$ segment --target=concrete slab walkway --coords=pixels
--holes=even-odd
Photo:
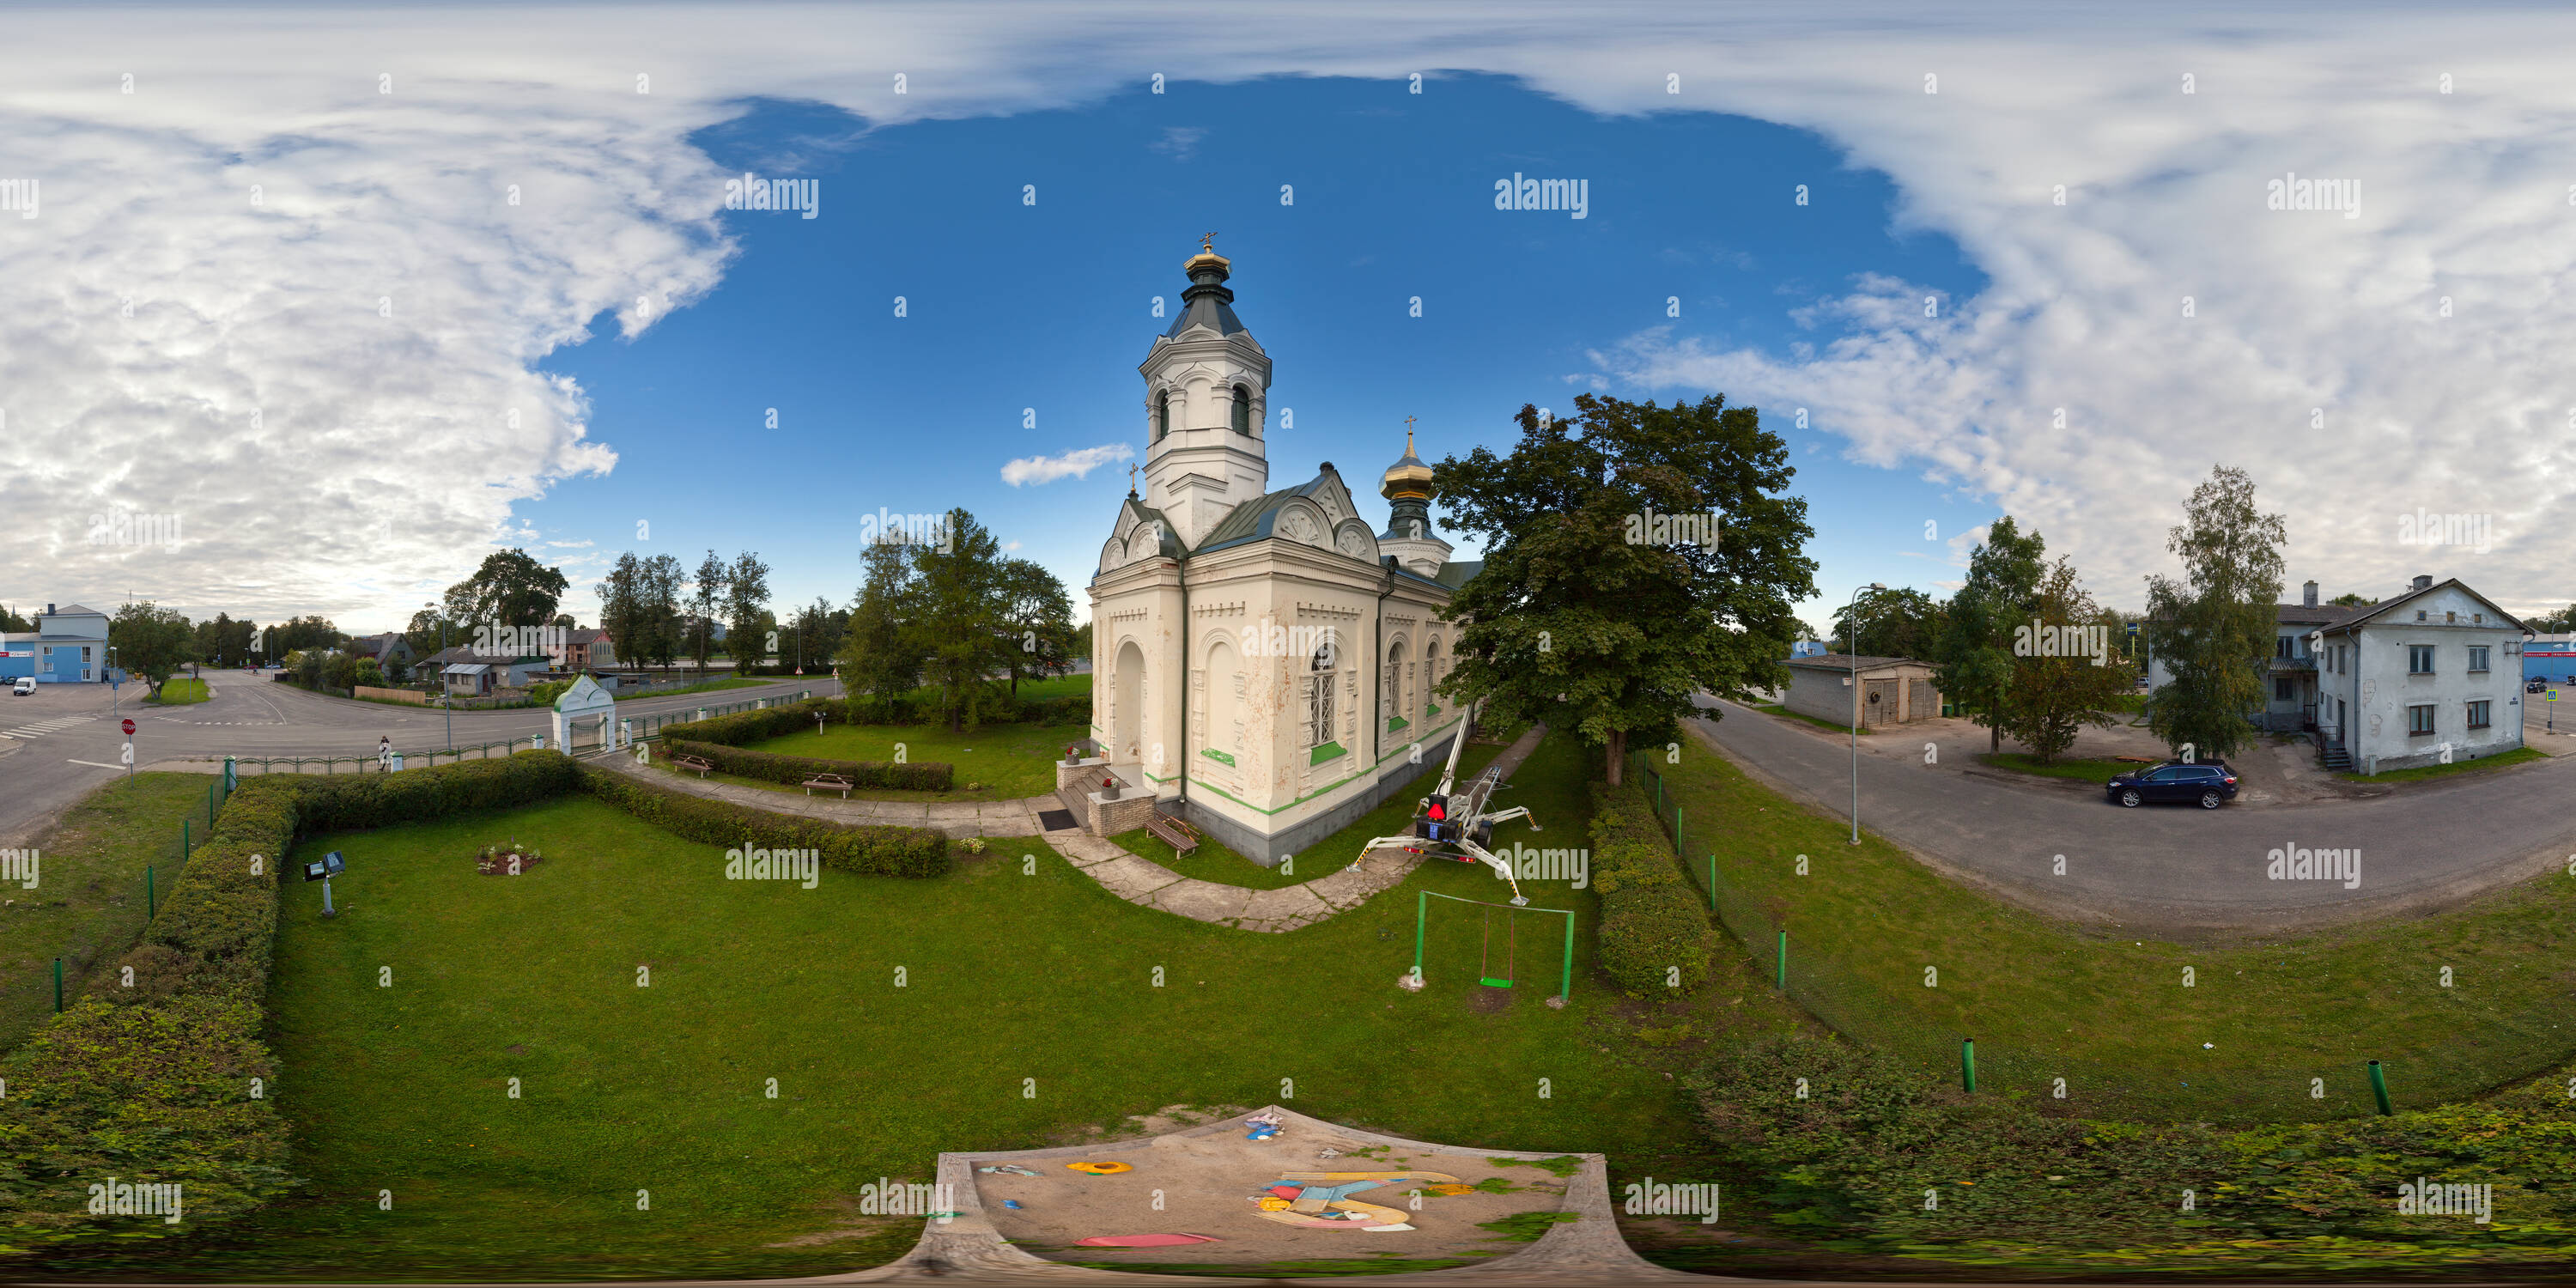
[[[1076,828],[1046,832],[1036,813],[1061,807],[1053,795],[998,802],[921,803],[849,800],[825,796],[800,796],[662,772],[636,764],[630,756],[614,755],[592,759],[591,764],[686,792],[772,812],[796,814],[849,824],[935,827],[953,838],[1041,836],[1079,869],[1128,902],[1204,922],[1264,933],[1288,932],[1352,909],[1403,881],[1423,857],[1392,850],[1373,851],[1366,859],[1297,886],[1257,890],[1186,877]],[[1536,748],[1547,729],[1536,724],[1495,758],[1507,781]]]

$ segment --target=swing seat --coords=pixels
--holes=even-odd
[[[1513,986],[1513,981],[1509,979],[1502,979],[1487,977],[1480,979],[1480,983],[1485,986],[1500,988],[1509,988]]]

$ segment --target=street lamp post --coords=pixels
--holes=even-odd
[[[1861,691],[1858,682],[1857,625],[1858,619],[1857,598],[1864,591],[1883,591],[1887,588],[1881,583],[1870,583],[1855,590],[1846,612],[1850,652],[1851,722],[1850,742],[1851,808],[1851,845],[1858,845],[1857,721],[1859,715]]]
[[[452,702],[443,678],[443,669],[446,664],[442,663],[440,672],[435,681],[440,688],[441,706],[445,713],[446,737],[450,751],[454,749],[452,721]],[[442,613],[438,613],[441,630],[441,655],[448,647],[447,621]],[[436,604],[424,604],[425,610],[437,612]],[[434,757],[430,764],[436,764]]]

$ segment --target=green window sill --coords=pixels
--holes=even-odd
[[[1347,754],[1346,750],[1337,742],[1328,742],[1312,749],[1310,756],[1310,766],[1318,765]]]
[[[1220,762],[1232,767],[1236,765],[1236,760],[1232,755],[1213,749],[1202,749],[1202,755]]]
[[[1392,732],[1410,727],[1410,722],[1403,717],[1392,717],[1387,722],[1387,731]]]

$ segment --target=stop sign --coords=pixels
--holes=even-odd
[[[136,727],[134,720],[127,719],[122,722],[123,733],[130,736],[135,732]]]

